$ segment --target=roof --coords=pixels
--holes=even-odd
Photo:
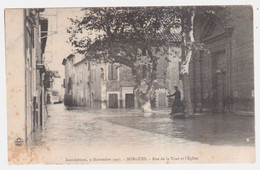
[[[79,65],[88,59],[86,57],[74,64],[74,66],[75,66]]]
[[[67,60],[65,57],[62,62],[62,65],[65,65]]]
[[[67,58],[69,60],[74,57],[76,56],[74,54],[70,54]]]
[[[74,57],[76,56],[74,54],[70,54],[70,55],[63,59],[62,64],[63,65],[65,65],[67,61],[68,60],[69,60]]]

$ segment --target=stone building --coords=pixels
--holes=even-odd
[[[190,77],[192,96],[192,100],[196,112],[204,111],[221,112],[250,113],[254,113],[254,94],[253,41],[253,16],[252,7],[248,6],[236,7],[232,6],[227,8],[230,18],[224,17],[224,10],[220,10],[210,17],[197,16],[195,19],[195,40],[205,44],[210,53],[206,53],[202,51],[198,51],[194,52],[192,63],[190,68],[191,72]]]
[[[9,9],[5,11],[6,19],[6,70],[8,74],[7,89],[8,97],[14,91],[25,96],[22,98],[16,99],[12,98],[8,98],[8,109],[12,109],[15,108],[15,110],[8,110],[8,115],[11,116],[14,112],[19,120],[18,122],[13,119],[8,119],[17,122],[16,126],[19,130],[13,130],[18,132],[22,131],[22,134],[15,134],[27,142],[28,139],[35,130],[43,126],[46,115],[44,101],[45,92],[44,81],[45,68],[43,55],[44,55],[47,38],[48,26],[48,20],[40,15],[45,9]],[[13,127],[13,122],[8,122],[8,126]]]
[[[64,86],[65,90],[64,95],[64,104],[70,106],[83,106],[91,108],[100,108],[101,106],[101,74],[102,68],[101,70],[101,65],[97,65],[92,63],[84,58],[80,55],[74,55],[72,54],[65,58],[62,63],[65,67],[65,73]]]
[[[104,80],[105,92],[104,99],[106,102],[107,108],[133,108],[138,107],[137,100],[134,96],[134,90],[133,92],[134,86],[134,82],[130,68],[127,67],[123,65],[113,64],[106,64],[104,68]]]
[[[74,68],[74,60],[75,56],[71,54],[67,58],[63,59],[62,65],[63,64],[65,68],[65,77],[64,82],[63,84],[65,89],[64,96],[64,104],[67,105],[73,105],[73,93],[72,88],[73,90]]]
[[[64,102],[66,105],[77,106],[85,106],[91,108],[135,108],[139,107],[138,101],[134,95],[134,80],[132,74],[131,69],[124,65],[116,64],[96,64],[87,60],[79,55],[70,55],[64,59],[62,64],[65,66],[65,78],[64,83],[65,91]],[[154,88],[154,94],[151,101],[153,107],[160,108],[166,108],[170,106],[172,102],[167,97],[168,93],[174,93],[174,86],[179,86],[182,92],[182,84],[179,78],[179,64],[181,53],[180,47],[175,47],[181,42],[181,38],[179,34],[175,34],[172,38],[171,43],[168,47],[168,53],[158,53],[159,60],[158,61],[158,66],[157,79]],[[166,56],[169,61],[165,60]]]
[[[133,95],[133,82],[128,69],[124,66],[120,66],[116,64],[96,64],[92,62],[88,61],[84,58],[82,58],[77,62],[75,62],[76,58],[80,58],[80,55],[70,55],[65,59],[64,59],[62,64],[65,66],[65,77],[64,81],[65,91],[64,101],[65,105],[78,106],[85,106],[91,108],[110,108],[131,107],[135,106]],[[130,99],[131,106],[127,106],[130,104],[125,104],[125,100],[129,101]]]
[[[182,95],[183,93],[182,86],[182,82],[179,75],[181,56],[181,48],[175,46],[179,46],[177,44],[173,44],[167,49],[169,50],[168,54],[160,54],[157,69],[157,79],[153,89],[155,93],[154,92],[154,97],[152,100],[152,107],[157,108],[166,108],[171,106],[173,102],[173,99],[167,97],[168,94],[172,94],[175,92],[174,87],[174,86],[178,86],[181,92]],[[181,39],[180,34],[175,40],[173,43],[180,43]],[[167,57],[169,61],[165,60],[165,55],[167,55]]]

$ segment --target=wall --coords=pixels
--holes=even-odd
[[[224,112],[232,112],[241,111],[252,112],[254,109],[253,103],[254,100],[252,96],[254,89],[253,60],[253,28],[251,7],[230,7],[229,9],[231,18],[223,18],[223,11],[218,11],[216,19],[215,21],[214,17],[209,20],[208,18],[198,17],[195,20],[195,31],[194,33],[196,41],[201,42],[205,44],[210,53],[206,53],[202,51],[195,51],[192,59],[190,68],[191,72],[190,76],[192,96],[192,101],[196,112],[205,111],[211,112],[214,105],[214,90],[214,81],[216,78],[216,74],[212,72],[214,70],[213,66],[217,55],[222,51],[225,58],[224,60],[225,66],[223,66],[225,75],[224,80],[225,87],[224,91],[225,95],[223,104],[225,108]],[[213,23],[217,26],[212,27]]]
[[[79,56],[70,55],[65,59],[65,63],[63,63],[65,67],[65,94],[64,99],[65,101],[65,105],[72,106],[82,106],[92,108],[100,108],[101,106],[101,90],[102,82],[101,73],[101,69],[104,65],[98,65],[88,61],[85,59],[75,59]],[[71,86],[71,92],[69,92],[69,86]],[[71,85],[68,84],[70,84],[69,79],[71,79]],[[77,61],[79,62],[74,62]]]
[[[232,91],[234,99],[234,110],[253,111],[254,103],[253,99],[254,93],[254,61],[253,46],[254,48],[253,39],[253,16],[252,7],[247,7],[242,10],[238,8],[232,9],[232,13],[238,18],[236,18],[237,22],[233,22],[234,29],[232,35],[232,42],[231,47],[232,45],[232,66],[233,70],[232,74],[232,81],[233,89]]]
[[[175,92],[174,87],[174,86],[178,86],[179,89],[181,93],[181,97],[183,98],[183,86],[179,76],[179,69],[180,71],[179,65],[181,53],[181,48],[179,47],[174,47],[177,46],[173,44],[169,47],[168,48],[168,53],[158,53],[157,56],[159,57],[157,69],[157,79],[154,87],[155,95],[153,100],[152,101],[152,106],[155,107],[162,107],[158,105],[163,99],[162,95],[165,96],[165,103],[165,107],[171,106],[174,98],[168,98],[166,97],[168,94],[172,94]],[[165,60],[166,56],[169,60],[170,61]],[[161,95],[161,97],[158,96]]]
[[[76,80],[73,80],[74,71],[73,62],[74,56],[70,56],[72,57],[67,57],[65,64],[65,89],[64,104],[67,105],[73,105],[73,93],[74,81]],[[71,88],[73,89],[70,89]]]
[[[121,108],[125,107],[125,96],[122,95],[125,95],[127,92],[129,95],[130,91],[129,90],[125,91],[126,90],[122,91],[124,89],[122,88],[131,87],[132,87],[132,90],[134,86],[134,81],[132,75],[131,69],[129,67],[122,65],[121,66],[117,68],[117,79],[115,80],[109,80],[109,74],[108,70],[109,64],[106,64],[104,68],[105,68],[105,75],[106,75],[104,83],[105,83],[107,95],[106,96],[107,101],[106,103],[108,108],[108,105],[109,101],[108,96],[110,93],[114,93],[118,94],[118,107]],[[114,64],[114,65],[115,67],[120,65]],[[133,89],[131,92],[132,93],[133,93]]]
[[[20,10],[14,9],[5,10],[5,27],[9,29],[5,29],[6,41],[5,40],[6,46],[6,77],[7,77],[6,81],[7,85],[6,84],[7,102],[7,119],[8,141],[9,147],[13,145],[16,138],[20,137],[25,141],[27,136],[31,130],[29,125],[26,130],[26,102],[25,95],[26,91],[25,84],[25,70],[24,65],[25,67],[24,34],[24,12],[21,8]]]
[[[125,94],[133,94],[134,84],[132,73],[130,68],[124,65],[112,64],[118,68],[113,70],[117,72],[113,74],[118,78],[111,80],[109,74],[110,64],[96,64],[92,62],[91,63],[88,69],[85,59],[77,60],[79,62],[73,64],[71,57],[67,57],[65,67],[66,87],[65,85],[65,104],[69,105],[80,106],[84,106],[92,108],[107,108],[109,103],[109,94],[114,93],[118,94],[118,108],[125,108]],[[181,50],[173,45],[169,49],[169,54],[158,54],[160,58],[158,62],[157,85],[154,89],[155,90],[162,88],[164,89],[163,93],[165,94],[166,105],[164,106],[167,107],[169,102],[167,96],[169,89],[173,94],[174,90],[174,86],[178,85],[182,93],[182,84],[179,78],[179,58],[181,54]],[[69,77],[75,78],[72,86],[73,96],[68,95],[68,81]],[[137,99],[134,98],[135,107],[138,107]],[[165,60],[166,55],[172,61],[170,62]],[[70,105],[66,100],[72,100]],[[158,94],[163,91],[158,91]],[[172,102],[170,101],[170,106]]]

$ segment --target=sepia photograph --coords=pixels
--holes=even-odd
[[[197,6],[159,6],[97,7],[9,8],[4,10],[6,83],[8,164],[186,164],[209,163],[255,163],[255,108],[254,63],[254,7],[249,5],[211,5]]]

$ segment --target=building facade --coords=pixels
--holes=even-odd
[[[62,64],[65,66],[65,77],[64,82],[65,92],[64,101],[65,105],[72,106],[85,106],[91,108],[113,108],[128,107],[123,101],[125,96],[129,94],[133,96],[133,85],[132,76],[126,76],[131,74],[128,68],[114,64],[96,64],[87,60],[79,55],[70,55],[65,59],[64,59]],[[132,105],[130,107],[135,107],[134,101],[131,101]],[[127,102],[129,99],[127,96]],[[76,62],[74,61],[79,60]]]
[[[172,94],[175,92],[174,87],[174,86],[178,86],[178,87],[181,92],[182,95],[183,93],[182,82],[179,75],[181,56],[181,49],[177,44],[173,44],[168,48],[169,52],[166,54],[158,54],[159,59],[157,69],[157,76],[156,74],[157,79],[153,89],[154,93],[152,100],[152,107],[157,108],[164,108],[171,107],[172,103],[173,103],[173,99],[167,97],[168,94]],[[173,43],[179,43],[180,37]],[[165,60],[166,56],[164,55],[167,55],[168,60]]]
[[[35,131],[36,127],[42,127],[44,120],[45,115],[44,114],[44,98],[45,94],[44,90],[45,90],[43,81],[44,81],[45,68],[43,56],[45,49],[47,38],[48,27],[48,23],[47,19],[40,17],[40,13],[43,12],[43,9],[27,9],[24,11],[25,15],[25,30],[24,35],[25,39],[26,71],[26,83],[25,81],[26,89],[26,95],[27,121],[26,119],[27,125],[26,127],[27,131],[27,136],[29,136],[31,132]]]
[[[87,60],[79,55],[70,55],[61,62],[65,67],[65,75],[64,84],[65,90],[64,101],[65,105],[76,106],[85,106],[91,108],[137,108],[140,106],[134,94],[134,81],[131,69],[125,65],[105,63],[100,64],[96,64]],[[174,86],[179,86],[182,93],[182,84],[179,78],[179,64],[181,55],[181,51],[180,47],[176,47],[176,44],[172,44],[167,48],[169,53],[157,53],[158,57],[157,78],[156,82],[153,88],[154,94],[151,100],[152,103],[152,107],[159,108],[166,108],[171,106],[172,101],[166,96],[170,93],[174,93]],[[181,38],[179,36],[171,43],[180,43]],[[165,60],[166,56],[169,61]]]
[[[15,100],[10,98],[8,105],[8,108],[15,108],[16,112],[9,110],[7,115],[11,116],[14,112],[19,119],[19,120],[23,119],[26,121],[18,121],[22,123],[15,126],[25,131],[17,135],[24,140],[22,141],[27,141],[31,135],[37,128],[41,128],[44,123],[44,117],[46,117],[45,111],[44,98],[45,94],[44,81],[45,68],[43,56],[45,49],[47,38],[48,24],[48,20],[40,16],[40,13],[44,11],[43,9],[29,9],[13,10],[9,9],[5,11],[6,17],[6,39],[6,69],[9,81],[7,81],[8,87],[7,92],[9,97],[14,92],[22,93],[24,99]],[[9,75],[15,75],[15,80]],[[8,126],[13,123],[9,122]]]
[[[254,88],[253,39],[253,16],[252,7],[237,7],[227,8],[232,18],[224,18],[224,10],[217,11],[217,13],[209,17],[198,16],[195,20],[195,40],[205,44],[210,53],[208,53],[201,51],[195,51],[190,69],[191,71],[190,78],[193,104],[196,112],[205,111],[209,111],[218,113],[229,112],[239,113],[237,112],[254,113]]]
[[[74,64],[75,56],[73,55],[69,55],[65,60],[64,58],[62,64],[64,65],[65,69],[65,78],[63,83],[64,89],[65,87],[64,98],[64,104],[67,105],[73,105],[73,93],[72,89],[73,89],[74,68]]]
[[[105,95],[104,93],[103,98],[106,102],[107,109],[108,108],[133,108],[138,107],[137,100],[134,95],[134,81],[132,76],[131,69],[126,66],[122,65],[120,66],[116,64],[106,64],[104,68],[104,80],[103,82]]]

